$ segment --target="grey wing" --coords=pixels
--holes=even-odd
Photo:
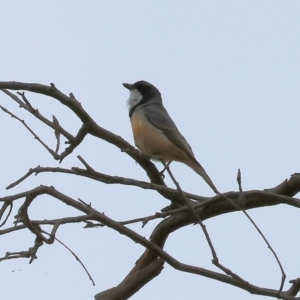
[[[163,132],[165,136],[181,149],[191,158],[194,160],[194,155],[190,146],[186,140],[181,134],[177,128],[175,124],[164,107],[161,103],[151,103],[151,105],[143,105],[143,111],[146,117],[150,123]]]

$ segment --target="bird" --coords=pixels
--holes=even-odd
[[[220,194],[211,179],[208,175],[205,170],[197,160],[190,146],[184,137],[180,132],[163,105],[161,93],[154,85],[144,80],[140,80],[132,84],[126,83],[122,85],[129,90],[130,94],[127,102],[132,130],[135,144],[142,153],[154,160],[158,160],[168,164],[174,161],[180,162],[185,164],[191,168],[200,175],[216,194]]]

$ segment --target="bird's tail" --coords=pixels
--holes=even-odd
[[[216,194],[220,194],[220,193],[215,186],[213,182],[206,172],[205,170],[196,159],[195,161],[191,161],[188,165],[198,174],[203,178],[205,182],[209,185]]]

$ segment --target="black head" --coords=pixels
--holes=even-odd
[[[138,81],[133,84],[123,83],[123,86],[129,90],[130,91],[130,95],[128,101],[127,99],[127,103],[129,111],[130,118],[136,109],[136,108],[147,103],[148,104],[153,103],[162,103],[161,95],[159,91],[156,87],[149,83],[145,81]]]
[[[123,86],[128,89],[131,90],[137,90],[142,96],[143,101],[147,101],[148,100],[156,97],[161,95],[158,89],[153,85],[145,81],[141,80],[142,81],[138,81],[133,84],[131,84],[123,83]]]

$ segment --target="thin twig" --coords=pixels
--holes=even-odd
[[[242,210],[242,211],[250,221],[258,232],[267,245],[270,250],[274,256],[280,268],[282,275],[279,291],[278,289],[278,295],[281,293],[286,279],[286,275],[284,271],[283,267],[276,253],[268,241],[265,236],[253,220],[247,212],[243,209]],[[243,193],[241,181],[241,172],[239,168],[238,171],[237,180],[238,184],[241,198],[243,199],[243,203],[245,203],[245,199]]]
[[[77,157],[82,163],[86,168],[88,171],[96,171],[82,158],[79,154]]]
[[[16,186],[33,174],[38,175],[39,173],[48,172],[55,172],[71,174],[76,175],[76,172],[72,170],[58,167],[53,167],[55,168],[49,167],[42,167],[38,166],[34,168],[30,168],[28,172],[23,176],[19,179],[7,186],[6,189],[10,189]]]
[[[201,227],[203,231],[211,251],[213,257],[213,261],[218,261],[218,258],[212,242],[209,235],[205,225],[203,223],[199,215],[192,205],[191,205],[189,200],[186,197],[181,188],[179,184],[176,180],[171,171],[168,164],[166,164],[163,160],[162,162],[164,166],[171,178],[174,183],[181,194],[186,204],[193,215],[197,221],[197,222]]]
[[[25,122],[26,121],[22,120],[12,113],[5,108],[0,105],[0,107],[3,111],[23,124],[27,129],[34,137],[37,140],[42,144],[51,155],[55,158],[57,158],[57,156],[55,152],[45,144]]]
[[[68,141],[72,141],[74,139],[73,135],[68,132],[61,127],[62,126],[57,127],[49,120],[41,114],[38,110],[39,109],[34,109],[25,96],[25,93],[19,93],[22,97],[23,101],[20,100],[16,95],[5,89],[1,89],[1,90],[17,103],[19,104],[19,106],[23,108],[32,114],[38,119],[48,126],[60,132]]]
[[[17,94],[21,96],[23,100],[26,104],[28,107],[30,112],[33,113],[37,111],[37,109],[34,109],[31,104],[27,99],[25,95],[25,92],[17,92]]]
[[[58,121],[57,119],[53,114],[52,119],[53,117],[53,125],[57,128],[54,131],[55,136],[57,141],[57,144],[55,152],[57,155],[59,150],[60,144],[60,133],[58,129],[60,126]]]
[[[4,226],[6,223],[12,211],[13,207],[13,202],[4,202],[4,203],[1,208],[0,211],[0,219],[1,221],[2,217],[8,206],[10,207],[9,211],[6,216],[5,220],[0,224],[0,227]]]
[[[56,242],[57,241],[70,252],[81,265],[87,274],[89,278],[92,282],[93,286],[95,286],[95,283],[89,272],[83,263],[80,259],[69,247],[56,237],[55,238]],[[49,235],[49,236],[51,235],[47,232],[43,230],[43,232]]]

